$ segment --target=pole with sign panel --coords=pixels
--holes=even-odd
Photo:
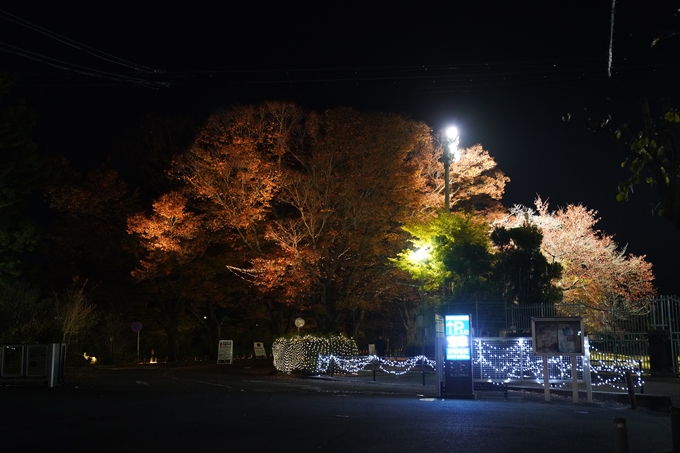
[[[586,352],[583,331],[583,319],[579,317],[532,317],[532,342],[534,355],[543,356],[544,401],[550,401],[550,390],[549,357],[566,356],[571,356],[572,394],[573,402],[578,403],[578,385],[576,361],[576,357],[585,356]]]
[[[142,329],[142,324],[139,322],[133,322],[131,326],[132,331],[137,333],[137,362],[139,365],[140,349],[140,332]]]
[[[305,321],[303,318],[299,317],[295,319],[295,325],[297,328],[297,332],[299,337],[300,332],[300,328],[304,326],[305,325]]]
[[[470,329],[471,321],[471,316],[467,314],[463,315],[445,315],[444,324],[444,332],[446,340],[445,367],[445,392],[444,396],[456,398],[474,398],[474,390],[472,372],[472,368],[471,333]]]

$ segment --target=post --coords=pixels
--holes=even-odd
[[[577,363],[576,365],[577,357],[575,356],[571,356],[571,363],[572,385],[572,397],[574,403],[578,403],[579,399],[579,389],[577,377]]]
[[[589,339],[586,335],[584,338],[584,349],[585,349],[583,358],[584,380],[586,388],[587,402],[591,403],[593,402],[592,391],[591,373],[590,364],[590,352]]]
[[[450,162],[451,160],[445,149],[443,158],[444,168],[444,182],[445,202],[445,206],[446,212],[450,212],[450,180],[449,176]]]
[[[549,376],[548,357],[543,355],[542,359],[543,363],[544,385],[544,393],[545,401],[550,401],[550,389]]]
[[[630,370],[625,370],[625,377],[628,390],[629,399],[631,406],[631,410],[636,410],[638,406],[636,400],[634,387]]]
[[[629,453],[629,452],[626,423],[626,418],[622,417],[614,417],[615,437],[615,453]]]
[[[443,338],[438,334],[435,339],[435,347],[436,371],[435,376],[436,374],[436,397],[442,398],[442,383],[444,376],[442,371],[444,366],[443,353],[442,355],[443,342]]]
[[[374,358],[372,362],[373,380],[375,383],[376,379],[376,359]]]
[[[671,406],[671,419],[672,441],[672,451],[675,453],[680,453],[680,408],[678,407]]]
[[[137,361],[138,365],[140,362],[140,358],[139,360],[140,354],[140,332],[138,329],[137,334],[138,334],[137,343]]]
[[[423,266],[421,261],[420,269],[421,291],[421,361],[422,383],[425,387],[425,370],[424,368],[425,364],[424,360],[425,354],[424,342],[425,336],[425,322],[424,299],[424,281]]]

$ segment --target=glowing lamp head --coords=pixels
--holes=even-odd
[[[430,247],[428,246],[423,246],[418,249],[412,253],[412,259],[417,262],[421,262],[429,258],[430,251]]]
[[[446,136],[448,140],[447,146],[451,157],[451,161],[455,162],[459,161],[461,157],[461,153],[458,147],[459,142],[460,138],[458,130],[455,126],[450,126],[446,131]]]
[[[459,137],[458,129],[454,126],[450,126],[446,131],[446,135],[448,139],[454,141],[458,141]]]

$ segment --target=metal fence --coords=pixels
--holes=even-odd
[[[600,329],[588,332],[595,358],[605,360],[631,359],[640,362],[643,370],[648,373],[651,369],[649,343],[650,330],[660,332],[669,339],[670,359],[672,363],[672,372],[678,375],[678,368],[680,349],[680,298],[673,296],[661,296],[648,301],[644,312],[633,314],[610,313],[599,311],[600,317],[606,321],[600,323]],[[577,316],[583,316],[587,319],[593,312],[592,308],[585,304],[557,304],[553,305],[531,305],[510,307],[506,308],[505,324],[508,332],[531,332],[531,317]]]
[[[532,338],[510,338],[498,337],[496,338],[474,338],[473,380],[477,382],[518,382],[527,381],[543,383],[543,358],[533,354]],[[548,359],[548,370],[551,383],[561,383],[571,381],[571,360],[575,358],[577,366],[577,381],[583,381],[583,357],[556,356]]]
[[[523,383],[543,384],[543,357],[533,354],[532,337],[522,337],[516,338],[499,337],[495,338],[475,338],[472,363],[474,383],[491,383],[496,384]],[[572,382],[572,360],[576,360],[576,380],[591,387],[604,386],[626,390],[625,375],[628,370],[635,376],[634,383],[635,387],[643,385],[638,361],[623,357],[613,359],[601,355],[594,351],[587,338],[584,338],[586,355],[573,357],[567,356],[552,356],[547,358],[548,366],[548,375],[550,384],[562,385]]]

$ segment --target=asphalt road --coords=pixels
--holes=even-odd
[[[615,452],[614,417],[626,417],[630,452],[671,451],[670,419],[668,414],[641,410],[633,411],[625,406],[611,403],[571,403],[569,399],[556,398],[548,404],[541,396],[512,392],[506,401],[500,392],[480,393],[477,400],[442,400],[404,391],[381,390],[365,391],[370,386],[261,374],[216,367],[174,368],[142,366],[129,368],[100,370],[69,379],[67,385],[57,388],[33,386],[8,386],[0,388],[0,447],[2,451],[133,452],[196,452],[213,451],[238,452],[471,452]]]

